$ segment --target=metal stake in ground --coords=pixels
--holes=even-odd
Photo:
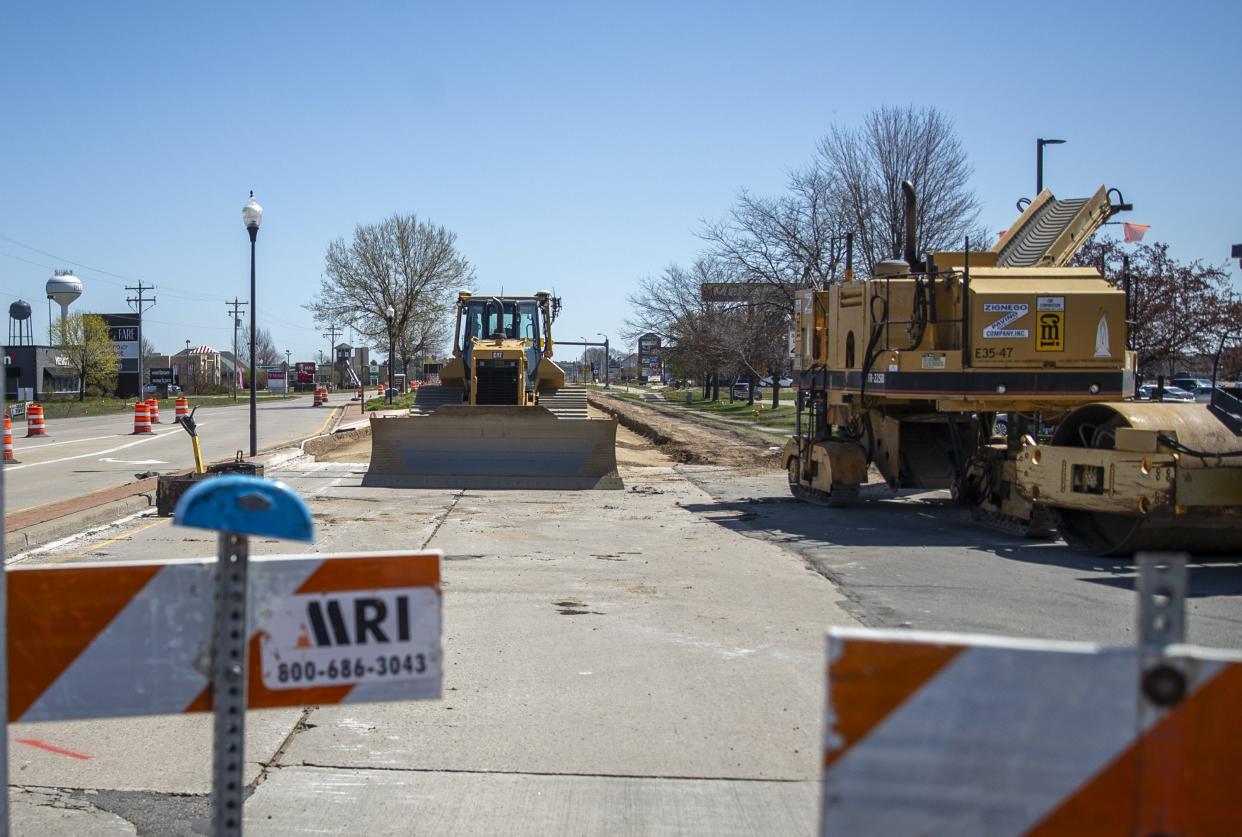
[[[247,619],[249,534],[313,542],[313,526],[309,510],[299,496],[282,483],[237,474],[203,482],[188,490],[174,512],[176,524],[219,531],[214,603],[214,627],[211,664],[214,723],[212,807],[213,833],[218,837],[241,837],[245,786],[244,767],[245,711],[248,691]]]

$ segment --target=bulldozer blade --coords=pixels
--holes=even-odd
[[[560,419],[543,407],[446,405],[425,416],[371,417],[372,455],[362,485],[380,487],[518,489],[623,489],[617,470],[615,450],[616,419]]]

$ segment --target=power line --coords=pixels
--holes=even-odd
[[[233,372],[231,376],[231,385],[234,400],[236,400],[237,365],[239,362],[238,353],[238,329],[241,325],[240,313],[247,303],[243,303],[235,296],[234,300],[230,302],[226,302],[226,306],[230,307],[233,320]]]
[[[137,292],[137,297],[127,297],[127,303],[137,312],[138,320],[138,399],[144,398],[143,384],[143,355],[142,322],[143,314],[149,307],[153,307],[156,303],[156,299],[153,295],[148,299],[144,298],[144,292],[155,290],[155,286],[146,286],[140,280],[136,286],[125,286],[125,290]]]
[[[336,342],[337,336],[343,333],[334,323],[328,327],[328,331],[322,335],[330,340],[330,350],[328,355],[330,368],[335,367],[336,363],[335,353],[336,349]],[[331,374],[328,381],[331,383]]]

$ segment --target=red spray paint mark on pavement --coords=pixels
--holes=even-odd
[[[16,742],[80,760],[91,760],[91,756],[82,754],[55,746],[36,739],[15,739]]]

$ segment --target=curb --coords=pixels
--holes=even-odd
[[[111,522],[127,515],[155,507],[155,492],[153,488],[148,491],[139,489],[130,495],[10,530],[4,532],[4,552],[8,557],[46,544],[93,527]],[[258,454],[268,456],[265,467],[276,467],[301,455],[300,442],[279,444],[262,450]],[[339,411],[331,425],[334,429],[339,424],[345,412],[339,405],[332,408]],[[225,458],[208,464],[226,463],[233,460]],[[170,473],[188,473],[187,469]]]
[[[127,515],[154,508],[154,494],[140,493],[55,518],[5,533],[4,542],[5,556],[9,558],[19,553],[77,533],[85,529],[111,522]]]

